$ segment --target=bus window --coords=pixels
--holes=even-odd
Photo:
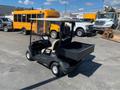
[[[36,14],[32,14],[32,18],[36,18]]]
[[[36,18],[36,14],[32,14],[32,18]],[[32,22],[37,22],[35,20]]]
[[[23,21],[21,20],[21,16],[22,15],[18,14],[18,22],[19,22]]]
[[[30,22],[31,15],[29,14],[27,14],[27,22]]]
[[[38,14],[37,17],[40,18],[44,18],[44,14]]]
[[[17,22],[17,15],[14,15],[14,22]]]
[[[22,15],[22,22],[26,22],[26,15]]]

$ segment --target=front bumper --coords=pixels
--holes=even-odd
[[[110,27],[109,27],[105,26],[107,27],[101,26],[93,26],[93,30],[98,31],[103,31],[107,29],[108,28],[112,28]]]
[[[93,25],[90,25],[86,31],[86,34],[96,33],[95,32],[93,28]]]

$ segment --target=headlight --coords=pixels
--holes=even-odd
[[[90,29],[89,28],[89,25],[86,25],[86,30]]]

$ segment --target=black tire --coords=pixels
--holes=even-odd
[[[28,31],[24,28],[22,28],[22,31],[24,35],[28,35]]]
[[[114,29],[118,28],[116,27],[118,26],[113,24],[111,28]]]
[[[3,30],[4,32],[8,32],[10,30],[6,27],[4,27]]]
[[[59,34],[55,31],[51,31],[50,35],[52,39],[57,39],[58,35]]]
[[[51,66],[51,70],[53,74],[57,77],[60,77],[64,75],[63,71],[62,71],[61,67],[58,63],[54,62],[53,62]]]
[[[76,31],[76,35],[79,37],[80,37],[84,36],[84,30],[82,28],[78,28]]]
[[[30,51],[26,51],[26,58],[30,61],[35,61],[32,59],[32,55]]]

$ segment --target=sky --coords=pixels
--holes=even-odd
[[[46,9],[51,8],[58,10],[62,12],[63,10],[64,12],[66,7],[66,10],[70,12],[79,11],[84,12],[82,11],[87,12],[89,12],[101,9],[103,8],[103,3],[104,5],[103,1],[105,0],[0,0],[0,4],[3,5],[7,5],[21,7],[32,8],[30,7],[37,8],[48,8]],[[106,0],[104,1],[108,2],[111,0]],[[120,1],[120,0],[112,0],[115,1]]]
[[[106,6],[107,5],[112,6],[116,8],[120,9],[120,0],[104,0]]]

